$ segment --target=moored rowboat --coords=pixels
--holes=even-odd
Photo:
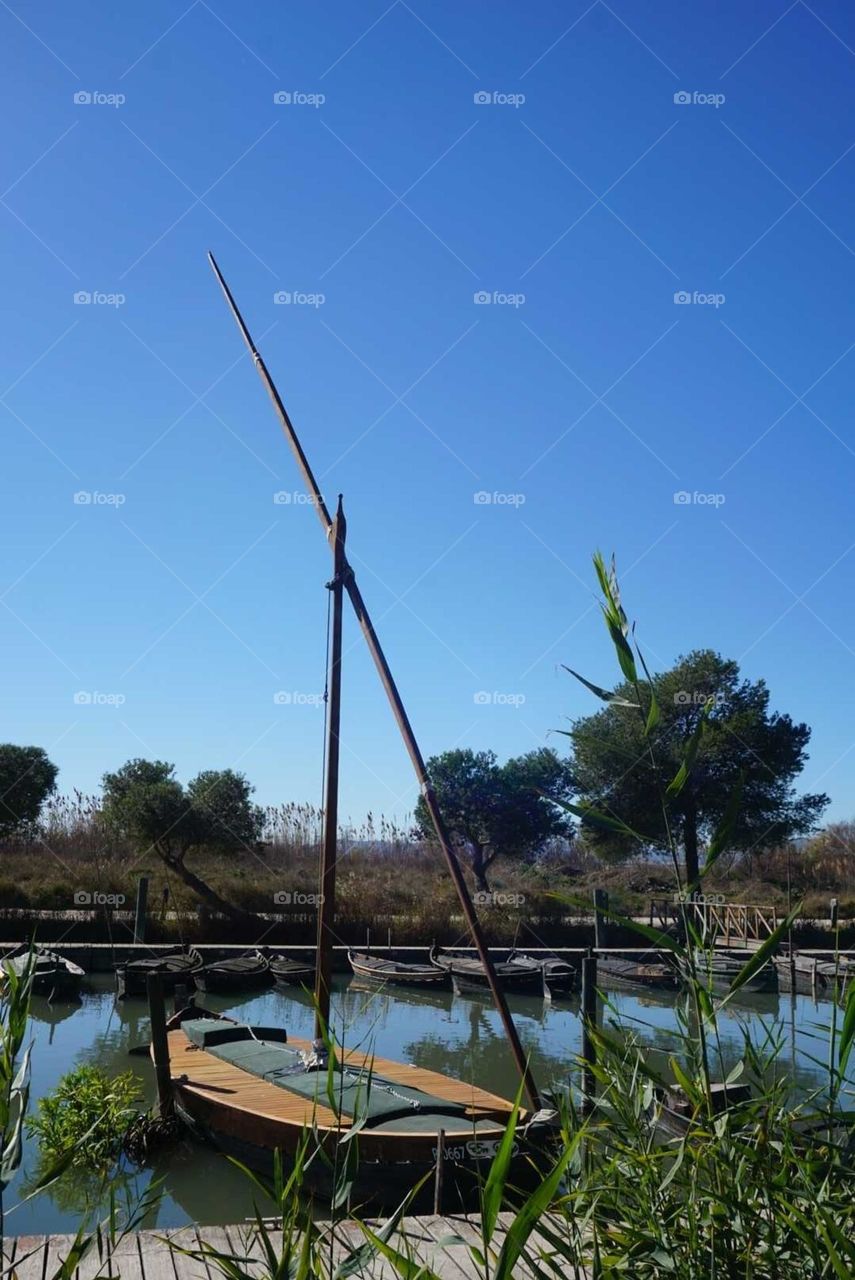
[[[128,996],[145,996],[147,979],[150,974],[159,974],[165,992],[174,991],[179,984],[192,985],[194,974],[204,966],[201,954],[195,948],[188,951],[180,949],[173,952],[130,961],[117,967],[116,972],[118,997],[122,998]]]
[[[214,993],[229,993],[258,990],[271,986],[273,982],[269,960],[260,951],[256,950],[240,956],[218,960],[204,966],[194,973],[194,981],[197,989]]]
[[[280,986],[313,986],[315,974],[315,963],[291,959],[283,955],[274,953],[268,955],[270,972],[276,984]]]
[[[657,989],[672,990],[678,985],[677,977],[674,971],[669,965],[662,963],[652,963],[607,956],[597,956],[597,984],[605,988],[628,989]]]
[[[433,966],[449,975],[455,992],[475,991],[488,992],[490,988],[486,971],[480,959],[464,953],[438,950],[434,945],[430,953],[430,959]],[[502,990],[514,992],[542,992],[543,976],[541,963],[518,955],[516,958],[494,963],[495,973]]]
[[[390,958],[355,952],[348,950],[348,959],[355,975],[367,981],[398,986],[437,989],[449,986],[449,973],[433,964],[408,963],[397,961]]]
[[[527,970],[530,965],[538,965],[542,976],[542,991],[545,999],[566,998],[578,990],[580,978],[578,970],[569,962],[557,956],[535,957],[513,950],[508,959],[508,963],[522,965]]]
[[[22,947],[3,958],[3,969],[14,973],[21,978],[31,962],[32,983],[31,989],[33,994],[45,996],[50,1000],[55,998],[66,999],[78,997],[85,971],[78,965],[59,954],[42,947],[35,948],[31,961],[29,948]]]

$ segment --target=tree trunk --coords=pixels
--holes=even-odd
[[[485,845],[475,842],[471,842],[471,864],[477,890],[486,893],[490,893],[490,887],[486,877],[486,870],[489,863],[485,858]]]
[[[697,890],[699,883],[697,812],[694,797],[689,793],[685,796],[684,807],[683,838],[686,879],[686,891],[691,894]]]
[[[233,905],[223,898],[218,893],[186,867],[183,860],[164,857],[163,859],[170,869],[176,873],[186,885],[214,910],[227,916],[238,923],[254,923],[261,927],[266,923],[255,914]]]

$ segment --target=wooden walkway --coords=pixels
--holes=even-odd
[[[248,1224],[220,1227],[189,1227],[166,1231],[147,1231],[125,1236],[111,1249],[94,1245],[74,1270],[68,1270],[62,1280],[219,1280],[222,1273],[201,1255],[207,1246],[232,1256],[246,1273],[260,1280],[270,1275],[255,1229]],[[485,1275],[472,1256],[470,1245],[483,1248],[479,1220],[475,1217],[409,1217],[389,1243],[443,1280],[467,1280]],[[17,1237],[8,1240],[1,1280],[57,1280],[74,1241],[71,1235]],[[356,1222],[337,1223],[326,1250],[324,1270],[310,1273],[319,1279],[331,1275],[366,1239]],[[550,1260],[554,1249],[536,1232],[529,1238],[527,1254],[538,1259],[538,1273],[520,1260],[514,1265],[513,1276],[531,1280],[537,1275],[569,1278],[570,1266],[566,1259]],[[367,1257],[346,1274],[375,1280],[391,1280],[401,1274],[379,1257]],[[513,1215],[501,1213],[493,1244],[497,1252]],[[281,1248],[282,1234],[271,1230],[270,1236],[275,1248]],[[383,1221],[367,1220],[371,1230],[379,1231]]]

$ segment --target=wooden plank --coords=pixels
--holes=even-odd
[[[46,1263],[47,1249],[47,1236],[21,1236],[5,1240],[5,1257],[10,1259],[10,1264],[19,1280],[43,1280]]]

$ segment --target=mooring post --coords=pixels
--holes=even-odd
[[[151,1042],[153,1051],[160,1116],[172,1115],[173,1101],[163,985],[162,975],[155,973],[147,975],[147,990],[151,1027]]]
[[[147,916],[147,903],[149,880],[148,876],[141,876],[138,881],[137,889],[134,930],[134,944],[142,944],[145,940]]]
[[[434,1192],[434,1214],[438,1216],[442,1213],[444,1159],[445,1153],[445,1131],[440,1129],[437,1136],[436,1161]]]
[[[582,1075],[582,1114],[587,1115],[592,1110],[596,1085],[593,1069],[596,1059],[596,1049],[593,1037],[597,1019],[597,958],[590,949],[582,961],[582,993],[581,1006],[583,1039],[582,1044],[583,1070]]]
[[[609,902],[609,897],[607,892],[601,889],[595,889],[593,893],[595,913],[594,921],[595,935],[595,947],[599,949],[607,946],[608,929],[607,920],[604,912],[608,912]]]
[[[839,905],[837,897],[830,899],[830,923],[832,932],[836,932],[838,925],[838,909]]]

